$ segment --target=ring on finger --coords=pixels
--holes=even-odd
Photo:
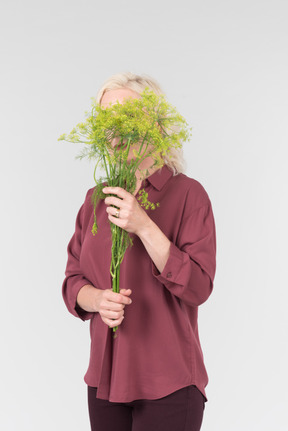
[[[115,217],[118,218],[120,217],[120,210],[118,209],[116,209],[115,213]]]

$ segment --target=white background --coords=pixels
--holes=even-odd
[[[175,105],[193,127],[192,142],[185,147],[187,174],[201,182],[210,196],[214,210],[218,240],[217,261],[218,265],[213,294],[199,310],[200,337],[209,379],[202,431],[281,431],[287,430],[287,283],[287,127],[288,109],[287,4],[286,0],[198,1],[179,0],[170,4],[166,1],[72,1],[7,0],[1,2],[0,21],[1,61],[1,167],[1,377],[0,428],[6,431],[90,430],[84,378],[89,359],[89,325],[69,314],[62,299],[61,290],[66,262],[66,247],[73,233],[76,215],[88,188],[93,187],[93,164],[75,159],[81,148],[75,144],[58,142],[57,138],[83,119],[91,99],[105,79],[115,73],[126,71],[149,74],[160,82],[170,102]]]

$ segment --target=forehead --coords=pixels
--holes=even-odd
[[[134,98],[140,98],[140,95],[134,91],[126,88],[122,88],[118,89],[115,89],[106,91],[102,97],[101,102],[101,106],[106,107],[107,107],[111,104],[112,105],[118,102],[123,103],[125,99]]]

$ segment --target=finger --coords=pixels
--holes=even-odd
[[[120,294],[128,296],[129,295],[131,295],[132,291],[131,289],[120,289]]]
[[[122,318],[116,320],[108,319],[104,317],[103,319],[102,317],[103,322],[109,326],[111,328],[118,326],[121,324],[124,318],[124,316],[122,316]]]
[[[100,315],[101,313],[101,316],[106,318],[109,319],[113,320],[117,320],[123,317],[124,313],[124,310],[119,311],[105,310],[101,310]]]
[[[110,215],[114,217],[119,218],[120,216],[120,209],[118,209],[114,207],[106,207],[106,212]],[[123,210],[122,208],[121,213],[123,216]]]
[[[124,189],[120,187],[110,187],[106,186],[108,187],[104,187],[102,191],[106,194],[114,194],[123,199],[126,197],[130,196],[131,194]]]
[[[117,211],[117,208],[112,207],[108,207],[107,206],[106,211],[108,214],[117,218],[119,218],[119,211],[120,213],[119,208]],[[117,215],[118,213],[118,217]]]
[[[114,292],[109,290],[108,289],[105,293],[105,297],[107,301],[109,301],[126,305],[131,303],[133,301],[129,298],[119,293]]]
[[[125,305],[126,304],[118,303],[107,300],[101,304],[101,310],[105,310],[120,311],[124,309]]]
[[[118,198],[114,196],[108,196],[110,197],[106,197],[104,201],[106,205],[113,205],[119,208],[123,208],[123,200]]]
[[[113,216],[109,214],[108,213],[108,217],[109,221],[110,221],[114,224],[125,230],[127,226],[126,225],[126,221],[122,220],[121,219],[116,217],[113,214]]]

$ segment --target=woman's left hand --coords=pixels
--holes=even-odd
[[[128,192],[122,188],[118,187],[105,187],[102,191],[106,194],[112,194],[117,196],[109,196],[105,198],[105,203],[107,206],[106,211],[107,211],[109,220],[116,225],[122,228],[128,232],[133,233],[139,236],[141,231],[152,222],[150,218],[139,204],[135,196]]]

